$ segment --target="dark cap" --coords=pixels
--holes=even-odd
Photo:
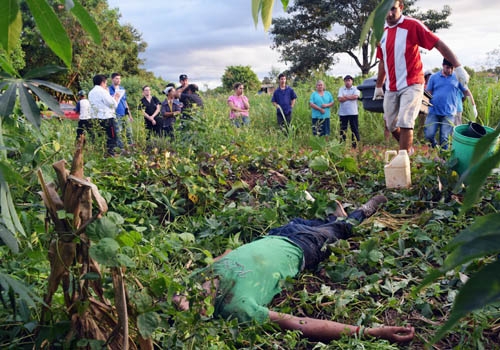
[[[348,79],[353,80],[352,76],[350,75],[346,75],[343,80],[345,81],[346,80],[350,80]]]
[[[179,81],[182,81],[188,79],[188,76],[185,74],[181,74],[179,77]]]
[[[442,65],[447,65],[445,66],[453,67],[453,64],[445,58],[443,58],[443,62]]]
[[[82,96],[86,95],[86,92],[84,90],[80,90],[79,92],[78,90],[78,96]]]

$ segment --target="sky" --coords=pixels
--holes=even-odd
[[[137,1],[133,0],[108,0],[109,8],[118,8],[121,14],[120,23],[130,24],[142,34],[142,39],[149,45],[141,57],[145,62],[143,67],[166,80],[178,83],[179,74],[187,74],[190,82],[197,83],[202,90],[211,89],[221,85],[221,79],[226,67],[239,65],[248,66],[262,79],[273,69],[285,70],[287,66],[280,61],[279,53],[271,48],[272,40],[269,33],[265,32],[261,23],[254,25],[251,9],[251,0],[182,0],[175,2],[160,0]],[[451,6],[452,13],[448,20],[453,24],[449,29],[440,29],[437,34],[455,53],[462,64],[478,70],[486,64],[487,53],[500,48],[500,1],[484,0],[418,0],[415,5],[423,10],[431,9],[440,10],[445,5]],[[349,74],[357,77],[361,72],[352,59],[345,55],[339,55],[340,61],[328,73],[337,77]],[[425,70],[441,67],[442,57],[437,50],[423,51],[422,58]],[[280,0],[275,0],[273,17],[283,16],[284,12]]]

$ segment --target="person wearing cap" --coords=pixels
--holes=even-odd
[[[296,93],[291,87],[286,85],[287,79],[286,74],[280,73],[278,77],[279,82],[279,86],[274,92],[271,100],[272,104],[276,107],[277,119],[278,124],[280,128],[287,128],[291,125],[292,117],[292,111],[296,101],[297,97]]]
[[[83,89],[78,92],[78,97],[79,99],[76,105],[74,110],[79,114],[79,119],[77,128],[76,132],[77,136],[77,141],[83,133],[90,134],[92,127],[92,123],[90,109],[90,102],[86,97],[86,93]]]
[[[192,115],[196,113],[196,111],[203,108],[204,104],[202,99],[198,93],[199,89],[196,84],[190,83],[186,87],[180,95],[179,98],[182,104],[181,110],[182,114],[181,119],[192,119]],[[179,90],[176,91],[179,93]]]
[[[117,147],[116,138],[117,133],[116,132],[114,118],[115,120],[115,110],[118,105],[118,102],[121,97],[120,91],[117,91],[112,97],[109,93],[107,86],[107,75],[98,74],[93,77],[94,88],[88,93],[88,98],[90,105],[90,111],[92,118],[98,119],[101,128],[106,134],[107,152],[109,156],[115,156],[115,147]]]
[[[413,132],[415,121],[418,115],[422,101],[424,85],[424,75],[420,52],[420,47],[430,50],[435,48],[456,67],[456,76],[463,86],[467,84],[469,76],[451,49],[422,23],[415,19],[403,15],[404,0],[396,0],[387,15],[384,32],[377,48],[377,59],[379,59],[377,81],[373,99],[384,99],[384,118],[387,128],[398,142],[400,150],[407,150],[409,155],[414,154],[413,143]],[[385,94],[382,87],[385,81]]]
[[[454,73],[454,68],[452,63],[445,58],[442,64],[442,70],[435,73],[431,76],[427,85],[427,91],[432,94],[431,105],[425,123],[424,133],[425,139],[429,141],[434,148],[438,144],[444,149],[448,149],[448,141],[453,129],[458,103],[458,90],[470,98],[473,105],[475,118],[477,115],[477,111],[473,97],[470,91],[467,87],[460,83]],[[436,142],[436,135],[439,129],[439,143]]]
[[[330,92],[325,90],[325,85],[322,80],[318,80],[316,84],[316,90],[311,94],[309,104],[312,110],[312,132],[314,136],[325,136],[327,139],[330,134],[330,109],[333,105],[334,101],[333,97]]]
[[[360,91],[353,85],[353,77],[347,74],[344,78],[344,87],[339,88],[338,95],[338,100],[340,104],[338,112],[340,120],[340,136],[345,143],[348,125],[350,125],[352,136],[352,147],[356,148],[357,144],[360,140],[358,117],[358,99],[360,95]]]
[[[178,103],[174,102],[176,95],[176,89],[172,86],[167,86],[163,92],[166,96],[165,100],[162,103],[160,115],[161,115],[161,122],[159,126],[159,131],[161,136],[169,136],[172,141],[174,138],[174,127],[176,119],[181,113],[181,109]]]

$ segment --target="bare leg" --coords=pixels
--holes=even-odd
[[[407,151],[410,156],[413,152],[412,148],[413,140],[413,129],[405,128],[400,128],[400,135],[399,142],[400,150],[407,150]]]
[[[400,128],[398,128],[393,131],[392,132],[393,137],[399,142],[400,140]]]

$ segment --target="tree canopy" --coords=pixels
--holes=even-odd
[[[376,62],[370,43],[372,32],[370,31],[368,36],[359,49],[360,38],[363,28],[369,17],[380,2],[376,0],[361,1],[341,0],[330,1],[316,0],[296,0],[287,10],[288,16],[274,19],[270,32],[273,39],[273,48],[279,51],[284,62],[291,64],[290,73],[300,76],[307,76],[315,70],[325,71],[331,68],[338,61],[336,54],[347,53],[355,62],[363,75],[367,75]],[[441,11],[431,10],[423,13],[413,5],[417,0],[405,1],[405,8],[404,13],[421,20],[434,32],[442,28],[447,28],[451,25],[447,20],[451,12],[450,6],[444,6]]]
[[[221,79],[225,90],[233,90],[233,84],[237,82],[243,83],[248,91],[258,91],[260,88],[260,82],[255,72],[253,72],[250,66],[228,66],[225,71]]]
[[[110,9],[106,0],[90,0],[80,1],[81,5],[85,8],[101,30],[101,40],[100,44],[94,42],[86,31],[75,17],[71,15],[59,1],[49,0],[48,2],[54,10],[67,32],[73,48],[73,54],[70,69],[52,77],[53,81],[76,91],[82,88],[82,82],[91,80],[92,76],[98,73],[110,73],[117,71],[124,75],[136,75],[142,72],[139,66],[143,63],[138,54],[145,51],[146,43],[142,41],[141,34],[131,25],[120,25],[119,20],[121,15],[117,9]],[[26,57],[26,70],[30,70],[36,67],[52,64],[62,64],[61,60],[41,38],[40,31],[33,18],[24,0],[21,5],[24,24],[21,39],[22,47]]]

